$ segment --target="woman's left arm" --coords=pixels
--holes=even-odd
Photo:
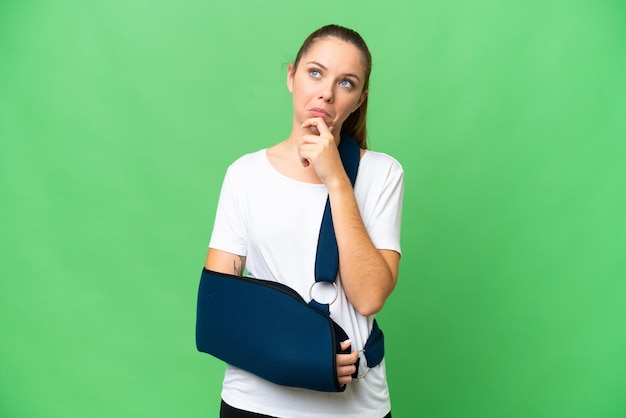
[[[311,162],[320,179],[327,186],[332,212],[332,216],[339,252],[339,270],[343,289],[348,299],[360,314],[365,316],[372,315],[381,310],[386,300],[393,290],[397,282],[400,256],[398,252],[391,250],[380,250],[376,248],[364,224],[356,199],[352,185],[343,167],[333,135],[321,118],[310,118],[302,124],[302,128],[314,127],[320,134],[304,135],[299,151],[301,160],[306,168]]]
[[[397,282],[400,256],[398,252],[391,250],[380,250],[375,247],[363,222],[350,181],[347,177],[327,185],[331,204],[333,221],[339,252],[339,268],[343,288],[348,299],[359,312],[365,316],[374,314],[381,310],[386,300],[393,290]]]

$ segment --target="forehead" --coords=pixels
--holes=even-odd
[[[305,64],[312,61],[318,62],[329,69],[342,73],[355,73],[363,76],[365,72],[365,59],[362,53],[357,47],[352,44],[333,37],[329,37],[315,41],[309,48],[306,53],[302,56],[301,61]]]

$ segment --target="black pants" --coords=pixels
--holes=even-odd
[[[276,418],[269,416],[251,412],[241,410],[233,407],[227,404],[222,400],[220,414],[220,418]],[[383,418],[392,418],[391,412]]]

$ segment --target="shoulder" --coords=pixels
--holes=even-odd
[[[385,153],[368,150],[366,150],[360,162],[360,170],[379,173],[384,172],[391,174],[402,175],[403,173],[403,167],[395,158]]]
[[[394,158],[387,154],[368,150],[362,157],[358,170],[357,179],[355,185],[355,192],[360,193],[366,193],[370,195],[376,195],[386,190],[398,188],[400,191],[403,187],[404,181],[404,173],[402,165]]]
[[[259,168],[264,164],[266,160],[265,155],[266,149],[262,149],[260,150],[242,155],[229,165],[227,171],[227,176],[235,176],[258,171]]]
[[[241,156],[231,163],[230,167],[236,167],[245,166],[249,164],[257,164],[265,158],[266,149],[261,149],[256,151],[245,154]]]

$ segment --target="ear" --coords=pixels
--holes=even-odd
[[[295,69],[293,64],[289,64],[288,68],[287,77],[287,86],[290,93],[293,93],[293,81],[294,77]]]

